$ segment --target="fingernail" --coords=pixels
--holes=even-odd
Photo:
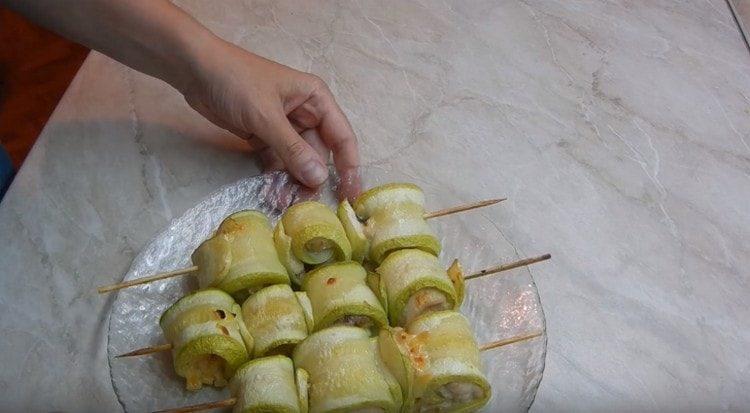
[[[314,161],[310,161],[303,166],[301,172],[302,178],[305,182],[305,184],[312,187],[316,187],[322,184],[327,179],[328,175],[328,170],[322,163],[312,160]]]

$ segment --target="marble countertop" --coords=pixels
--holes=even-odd
[[[451,1],[379,2],[227,1],[219,3],[194,0],[179,2],[220,35],[262,55],[322,76],[330,85],[358,133],[366,164],[387,164],[428,180],[457,199],[474,200],[491,194],[509,196],[495,222],[522,256],[551,251],[555,260],[532,268],[547,316],[549,340],[546,371],[532,410],[744,410],[750,406],[750,117],[750,57],[724,1],[661,2],[599,1]],[[0,207],[0,366],[0,404],[8,410],[118,411],[105,358],[106,326],[112,299],[94,294],[95,286],[120,280],[137,252],[174,218],[221,185],[258,173],[258,167],[239,141],[200,119],[174,90],[93,52],[71,85]]]

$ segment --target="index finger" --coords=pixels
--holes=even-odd
[[[326,88],[318,93],[320,112],[320,122],[318,127],[319,133],[325,144],[331,149],[335,167],[339,176],[339,197],[354,200],[361,191],[361,180],[359,174],[359,154],[356,136],[347,118],[336,102],[331,92]]]

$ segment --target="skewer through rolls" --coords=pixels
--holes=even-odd
[[[400,249],[409,248],[420,249],[436,256],[439,255],[441,249],[439,240],[424,218],[425,210],[425,200],[423,192],[417,185],[404,183],[394,183],[375,187],[361,194],[352,206],[347,200],[339,204],[338,215],[351,242],[353,259],[360,261],[367,259],[379,264],[390,252]]]
[[[306,338],[313,324],[311,306],[305,292],[293,292],[288,284],[278,284],[261,289],[245,301],[242,306],[238,305],[230,295],[218,289],[205,289],[184,296],[167,309],[160,319],[160,325],[169,344],[156,347],[157,351],[171,348],[175,371],[178,376],[185,378],[187,390],[198,390],[205,384],[223,388],[239,366],[250,358],[279,354],[290,354],[295,345]],[[128,355],[149,354],[137,351]]]
[[[252,336],[247,332],[240,315],[240,308],[231,296],[219,289],[206,289],[185,296],[168,308],[160,319],[160,325],[166,338],[172,345],[172,352],[175,371],[178,376],[185,378],[187,390],[199,390],[204,384],[223,388],[239,366],[247,360],[253,347]]]
[[[309,372],[309,409],[311,413],[329,413],[350,411],[363,412],[394,413],[399,412],[402,404],[402,393],[398,383],[385,366],[379,356],[377,348],[377,341],[364,329],[348,326],[335,326],[313,333],[295,349],[293,358],[295,366]]]
[[[259,211],[246,210],[235,213],[229,216],[222,222],[213,236],[202,243],[191,256],[194,265],[198,267],[197,274],[200,289],[213,287],[223,290],[241,301],[254,292],[268,285],[279,284],[289,284],[290,280],[286,269],[279,260],[273,238],[273,233],[267,217]]]

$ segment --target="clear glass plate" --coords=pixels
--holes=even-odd
[[[205,388],[198,392],[184,391],[184,381],[174,374],[170,352],[147,356],[119,359],[113,357],[137,348],[164,343],[158,321],[161,314],[175,300],[198,287],[190,275],[123,290],[117,293],[110,318],[108,344],[111,377],[116,394],[126,412],[150,411],[218,400],[230,397],[226,389]],[[221,188],[176,219],[137,256],[124,279],[128,280],[156,273],[190,266],[190,256],[193,250],[214,231],[223,218],[233,212],[244,209],[257,209],[269,214],[274,223],[288,204],[304,198],[316,198],[335,206],[334,183],[317,194],[312,194],[289,182],[285,173],[272,173],[242,180]],[[498,275],[467,281],[467,292],[462,311],[472,322],[479,344],[523,334],[545,330],[544,315],[536,287],[527,268],[519,268]],[[521,259],[492,218],[503,210],[500,204],[478,210],[431,219],[430,223],[441,238],[443,249],[441,260],[447,267],[454,258],[458,258],[467,274],[498,264]],[[526,411],[532,403],[543,372],[546,349],[546,332],[541,337],[482,353],[485,369],[493,390],[492,401],[483,411]],[[400,176],[399,172],[377,167],[362,169],[363,188],[389,182],[413,182],[424,188],[429,211],[475,200],[457,200],[437,186],[413,176]],[[486,194],[487,199],[502,194]]]

